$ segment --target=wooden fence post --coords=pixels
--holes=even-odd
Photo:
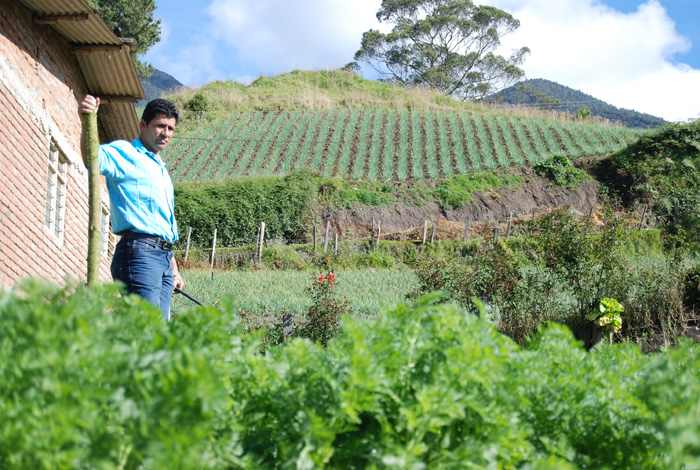
[[[432,245],[434,242],[435,235],[436,229],[436,224],[437,223],[433,222],[431,235],[430,244]]]
[[[262,253],[264,241],[265,226],[265,222],[261,222],[260,233],[258,251],[258,261],[261,265],[262,263]]]
[[[217,234],[217,230],[215,227],[213,242],[211,256],[211,263],[212,281],[213,279],[213,271],[215,255],[216,248]]]
[[[500,228],[496,227],[495,229],[494,227],[494,245],[497,245],[498,241],[499,234],[500,232]]]
[[[426,244],[427,232],[428,224],[428,220],[425,220],[424,222],[424,226],[422,244],[424,245]]]
[[[283,314],[283,340],[286,341],[292,336],[292,331],[293,326],[292,325],[292,318],[293,318],[291,314]]]
[[[639,226],[640,231],[643,227],[645,222],[647,211],[647,206],[645,203],[643,213]]]
[[[315,253],[317,249],[317,228],[315,224],[313,227],[313,252]]]
[[[465,218],[465,222],[464,239],[464,243],[466,246],[468,239],[468,232],[470,224],[470,220],[468,216],[466,217]]]
[[[188,256],[190,245],[190,241],[192,229],[191,225],[188,230],[187,241],[186,246],[186,250],[184,258],[184,262],[183,264],[187,265]]]
[[[506,236],[506,240],[507,242],[511,234],[512,221],[513,215],[513,211],[510,211],[509,221],[508,223]]]
[[[378,220],[377,231],[377,236],[376,240],[375,249],[378,248],[379,244],[380,237],[381,233],[381,220]]]
[[[595,204],[591,207],[589,213],[586,224],[584,233],[587,234],[591,223],[592,215],[594,210]]]
[[[327,221],[326,225],[324,241],[324,252],[326,252],[328,247],[329,237],[330,225],[330,221]]]
[[[371,231],[370,248],[374,242],[375,234],[375,226],[376,222],[374,217],[372,217],[372,227]]]
[[[337,255],[338,253],[338,235],[336,232],[334,235],[334,254]]]

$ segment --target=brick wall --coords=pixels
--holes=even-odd
[[[40,276],[56,282],[67,280],[84,280],[86,275],[88,210],[87,173],[80,155],[81,120],[77,111],[78,103],[86,92],[75,57],[70,54],[70,45],[47,25],[33,25],[31,14],[18,3],[0,0],[0,167],[2,171],[0,182],[0,285],[11,286],[23,278]],[[67,160],[66,204],[63,236],[57,238],[45,224],[49,148],[53,140]],[[110,280],[108,257],[102,257],[101,279]]]

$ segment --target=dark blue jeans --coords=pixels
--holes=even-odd
[[[173,271],[171,263],[173,253],[158,247],[151,238],[137,239],[130,239],[122,238],[117,245],[115,251],[111,266],[111,272],[114,280],[120,280],[125,284],[128,293],[136,294],[160,308],[163,312],[163,318],[170,319],[170,306],[173,290]]]

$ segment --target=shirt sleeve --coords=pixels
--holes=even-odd
[[[117,181],[121,180],[134,169],[133,153],[133,149],[130,149],[126,146],[131,146],[131,143],[124,141],[116,141],[109,144],[100,145],[99,150],[99,162],[101,175]]]

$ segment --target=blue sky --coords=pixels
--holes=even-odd
[[[507,11],[521,21],[521,27],[502,41],[502,53],[507,56],[513,48],[527,46],[533,51],[523,65],[527,78],[545,78],[582,91],[616,106],[648,113],[674,121],[700,118],[700,0],[475,0]],[[375,16],[382,0],[156,0],[157,9],[154,15],[162,21],[162,39],[142,58],[188,86],[197,87],[214,80],[235,80],[248,83],[261,75],[274,75],[296,69],[316,69],[337,68],[351,61],[360,44],[362,33],[372,28],[388,31],[392,25],[378,23]],[[368,78],[375,76],[365,65],[361,74]]]

